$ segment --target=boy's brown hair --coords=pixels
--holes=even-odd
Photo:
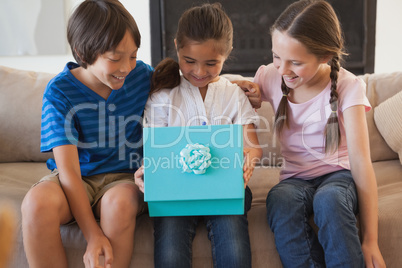
[[[99,55],[111,50],[115,49],[123,38],[127,31],[131,34],[137,47],[140,47],[141,36],[136,23],[134,19],[131,15],[119,1],[115,0],[86,0],[77,7],[69,19],[67,29],[67,37],[74,57],[78,64],[84,68],[94,63]]]

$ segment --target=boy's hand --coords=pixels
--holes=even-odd
[[[103,267],[108,268],[112,267],[113,258],[113,254],[111,245],[108,239],[103,235],[99,235],[93,238],[88,239],[88,243],[86,251],[83,258],[84,262],[86,268],[92,268],[94,267],[99,268]],[[104,258],[104,264],[100,263],[100,258],[102,255]]]
[[[236,84],[244,91],[250,102],[253,108],[257,109],[261,107],[262,100],[261,99],[261,94],[260,90],[259,85],[250,81],[246,80],[234,80],[236,81],[231,81],[231,82]]]
[[[135,172],[134,177],[135,183],[142,192],[144,193],[144,182],[143,178],[144,172],[144,167],[143,165]]]

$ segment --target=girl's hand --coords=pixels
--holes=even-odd
[[[243,132],[244,148],[243,146],[244,162],[243,169],[244,187],[246,187],[252,175],[255,166],[257,162],[261,159],[262,155],[262,150],[259,145],[258,138],[253,124],[248,124],[243,126]]]
[[[258,149],[250,148],[244,148],[243,150],[244,158],[243,173],[244,183],[244,187],[245,189],[251,177],[252,176],[256,161],[259,159],[258,154],[259,156]]]
[[[253,108],[257,109],[261,107],[262,100],[261,99],[261,94],[260,90],[259,85],[250,81],[246,80],[238,80],[234,81],[230,81],[236,84],[244,91],[250,102]]]
[[[135,183],[138,187],[140,191],[144,193],[144,182],[143,178],[144,172],[144,167],[143,165],[135,172],[134,177]]]
[[[363,242],[362,245],[362,249],[365,260],[366,268],[384,268],[387,266],[386,265],[378,247],[378,243],[372,243],[372,245],[367,245],[369,244]]]
[[[111,268],[112,266],[113,258],[113,254],[111,245],[108,239],[102,234],[101,234],[88,240],[88,243],[86,251],[83,258],[84,262],[86,268],[102,268],[100,267]],[[104,264],[100,263],[100,258],[102,255],[104,258]]]

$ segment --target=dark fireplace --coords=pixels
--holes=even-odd
[[[225,73],[236,73],[244,75],[253,75],[260,65],[272,62],[271,45],[271,37],[269,33],[269,29],[273,22],[292,0],[246,0],[197,1],[179,0],[150,0],[151,26],[151,43],[152,65],[156,66],[159,61],[166,57],[172,57],[176,59],[176,54],[173,41],[177,26],[178,19],[184,10],[192,6],[205,2],[220,2],[231,19],[234,27],[234,49],[223,71]],[[343,66],[355,74],[374,73],[375,34],[376,14],[376,0],[333,0],[328,2],[332,4],[341,22],[345,37],[346,48],[349,55],[345,59]]]

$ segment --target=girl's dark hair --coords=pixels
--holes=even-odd
[[[189,41],[204,42],[211,39],[221,41],[219,46],[217,47],[222,55],[228,56],[232,50],[233,40],[233,27],[230,19],[224,11],[220,3],[211,4],[207,3],[200,6],[193,7],[185,11],[179,20],[175,39],[178,50],[186,46]],[[159,63],[156,67],[153,75],[150,94],[151,94],[163,88],[174,88],[180,84],[179,64],[171,58],[167,58]]]
[[[74,57],[78,64],[84,68],[94,63],[99,55],[111,50],[115,49],[123,38],[127,31],[131,34],[137,47],[140,47],[141,36],[136,23],[134,19],[131,15],[119,1],[115,0],[86,0],[77,7],[69,19],[67,29],[67,37]]]
[[[332,111],[327,122],[324,134],[325,138],[325,153],[331,153],[337,150],[340,143],[340,133],[337,114],[338,104],[338,96],[337,89],[338,73],[340,69],[340,63],[342,56],[347,54],[344,51],[344,39],[340,23],[335,12],[330,4],[323,0],[300,0],[288,6],[284,12],[279,17],[271,28],[271,34],[276,30],[284,33],[297,40],[305,46],[309,52],[316,56],[319,60],[331,56],[329,63],[331,70],[330,74],[331,84],[330,103]],[[282,79],[282,87],[283,96],[276,112],[275,123],[276,128],[279,134],[285,125],[288,126],[287,115],[288,104],[287,101],[287,96],[290,90]]]

